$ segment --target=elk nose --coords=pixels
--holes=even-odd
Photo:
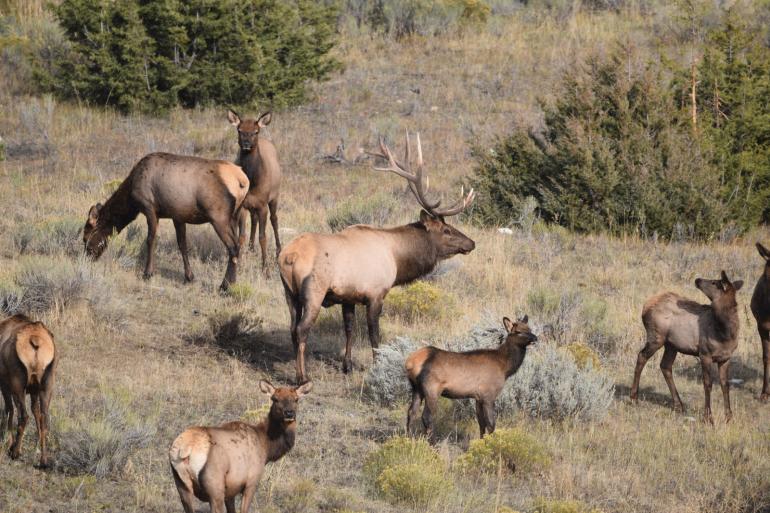
[[[295,411],[293,410],[286,410],[285,409],[284,414],[285,419],[290,420],[296,419],[295,418]]]

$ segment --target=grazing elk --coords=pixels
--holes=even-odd
[[[751,310],[756,322],[762,345],[763,357],[763,387],[759,399],[764,403],[770,396],[770,286],[770,252],[761,244],[757,241],[756,246],[760,255],[765,261],[764,271],[758,280],[753,292],[751,303]]]
[[[412,398],[407,417],[407,433],[411,432],[412,422],[418,412],[421,402],[425,402],[422,419],[428,437],[432,437],[433,425],[433,415],[436,411],[438,398],[442,396],[454,399],[475,399],[477,417],[481,437],[495,430],[496,415],[494,404],[507,379],[518,370],[524,359],[527,347],[538,339],[528,327],[528,316],[514,322],[504,316],[503,321],[507,334],[498,347],[493,349],[480,349],[463,352],[446,351],[432,346],[424,347],[410,354],[405,361],[406,373],[412,389]]]
[[[239,151],[235,163],[243,168],[251,185],[242,207],[251,214],[249,249],[253,251],[257,219],[259,223],[259,242],[261,250],[263,271],[267,271],[267,252],[266,229],[268,209],[276,244],[276,257],[280,254],[281,248],[279,234],[277,213],[281,178],[281,171],[275,147],[271,141],[259,137],[260,130],[271,123],[272,116],[271,112],[263,113],[256,119],[242,119],[234,111],[228,110],[228,119],[232,125],[236,127],[238,134]],[[245,238],[245,231],[242,224],[240,237]]]
[[[53,391],[54,379],[57,360],[53,334],[40,322],[34,322],[22,315],[16,315],[0,322],[0,387],[5,405],[6,424],[0,431],[0,441],[4,438],[5,431],[12,431],[14,406],[17,411],[17,428],[9,449],[10,458],[17,459],[20,455],[21,447],[28,418],[25,402],[25,395],[30,394],[31,405],[37,428],[41,453],[40,466],[44,468],[48,466],[48,453],[46,441],[49,418],[49,406]]]
[[[650,298],[643,306],[642,319],[646,332],[646,344],[638,355],[630,397],[632,401],[636,402],[641,372],[648,360],[661,347],[665,347],[660,368],[669,388],[675,410],[684,411],[684,406],[673,382],[672,367],[678,352],[700,358],[705,396],[704,421],[713,423],[711,412],[711,364],[716,362],[719,370],[719,378],[724,398],[727,421],[731,419],[728,375],[729,361],[738,343],[739,320],[737,310],[736,294],[743,284],[741,280],[731,282],[723,270],[718,280],[695,279],[695,284],[711,301],[711,305],[704,305],[670,292],[661,293]]]
[[[472,203],[474,196],[473,189],[455,207],[439,210],[440,201],[430,202],[425,197],[422,172],[423,165],[419,134],[417,138],[417,171],[412,174],[409,164],[409,138],[407,133],[404,164],[398,163],[384,143],[380,139],[381,157],[388,160],[390,166],[374,170],[392,172],[406,179],[412,192],[422,208],[419,221],[408,225],[386,229],[363,225],[355,225],[333,234],[304,233],[284,248],[279,257],[279,266],[291,318],[291,333],[296,359],[296,373],[299,384],[307,379],[304,356],[308,334],[321,308],[341,304],[346,342],[343,372],[352,370],[351,351],[355,304],[366,304],[369,339],[373,350],[379,346],[379,319],[385,297],[392,287],[410,282],[432,271],[439,261],[449,258],[459,253],[468,254],[475,248],[475,242],[444,221],[445,217],[460,213]]]
[[[148,227],[147,244],[147,256],[144,278],[149,279],[154,273],[154,249],[159,219],[168,218],[173,220],[178,245],[183,259],[185,279],[188,283],[194,279],[189,263],[186,236],[186,224],[210,223],[225,246],[228,254],[228,265],[221,288],[225,289],[236,280],[237,263],[240,249],[236,231],[240,209],[248,190],[248,179],[240,167],[226,161],[212,160],[190,156],[182,156],[165,153],[153,153],[144,157],[134,166],[129,175],[104,204],[98,203],[90,208],[83,234],[86,253],[94,259],[98,259],[106,248],[108,239],[114,233],[118,233],[134,220],[140,212],[145,215]]]
[[[262,392],[271,396],[272,404],[267,418],[257,425],[238,421],[226,423],[218,427],[190,427],[175,439],[169,450],[169,460],[176,485],[185,513],[193,513],[194,497],[209,503],[212,513],[235,513],[235,496],[242,494],[240,513],[247,513],[267,463],[276,461],[290,451],[295,443],[298,400],[312,390],[312,381],[296,388],[283,387],[277,388],[263,379],[259,385]]]

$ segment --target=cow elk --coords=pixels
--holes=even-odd
[[[660,368],[669,388],[675,410],[684,411],[684,406],[673,382],[672,366],[678,352],[700,358],[705,396],[704,421],[713,423],[711,412],[711,363],[717,363],[721,388],[723,393],[727,420],[731,420],[732,414],[730,406],[728,372],[730,358],[737,347],[739,326],[736,295],[744,283],[739,280],[731,282],[723,270],[718,280],[695,279],[695,284],[712,302],[708,305],[700,304],[672,292],[661,293],[650,298],[643,306],[642,319],[646,332],[646,343],[638,355],[630,397],[636,403],[641,372],[649,359],[655,352],[664,347]]]
[[[182,156],[165,153],[153,153],[144,157],[134,166],[129,175],[104,204],[98,203],[90,208],[83,233],[86,254],[97,260],[106,248],[109,237],[121,231],[141,213],[145,215],[148,227],[147,242],[147,257],[144,274],[146,280],[154,274],[154,251],[159,219],[168,218],[173,220],[178,245],[183,259],[185,279],[188,283],[194,279],[189,263],[186,236],[186,224],[210,223],[225,246],[228,254],[228,266],[221,288],[225,289],[236,280],[237,263],[239,255],[239,241],[236,231],[240,209],[248,190],[248,179],[240,167],[228,162],[189,156]]]
[[[760,255],[765,261],[764,271],[758,280],[754,289],[751,301],[751,311],[756,321],[757,327],[761,341],[763,354],[763,388],[759,399],[764,402],[770,397],[770,282],[770,252],[761,244],[757,241],[756,246]]]
[[[212,513],[235,513],[235,496],[242,494],[240,513],[247,513],[267,463],[277,461],[291,450],[295,443],[298,400],[311,391],[313,383],[309,382],[297,388],[282,387],[276,388],[264,379],[259,385],[262,392],[271,396],[272,404],[267,418],[256,425],[238,421],[226,423],[218,427],[190,427],[179,435],[172,444],[169,451],[169,460],[176,485],[185,513],[194,513],[194,497],[209,503]]]
[[[270,123],[273,115],[269,112],[261,114],[257,119],[242,119],[234,111],[228,110],[228,121],[237,128],[239,149],[235,163],[242,167],[249,180],[249,190],[242,207],[251,214],[249,249],[253,251],[257,220],[259,224],[259,242],[261,250],[263,271],[267,271],[267,251],[266,230],[267,218],[269,213],[276,245],[276,258],[281,250],[277,215],[281,175],[281,171],[275,147],[271,141],[259,137],[259,131]],[[241,224],[241,243],[245,237],[245,224]]]
[[[14,406],[17,413],[17,429],[9,449],[11,459],[19,458],[28,417],[25,403],[26,395],[30,395],[32,412],[36,423],[41,453],[40,466],[44,468],[48,466],[48,453],[46,440],[49,420],[49,406],[53,391],[54,379],[57,360],[53,334],[40,322],[34,322],[22,315],[17,315],[0,322],[0,387],[5,405],[5,424],[0,431],[0,442],[4,437],[5,431],[12,431],[14,411]]]
[[[343,372],[352,370],[351,350],[355,304],[366,304],[369,340],[373,350],[377,348],[380,340],[379,320],[385,296],[393,286],[409,283],[432,271],[439,261],[449,258],[459,253],[468,254],[475,248],[475,242],[444,221],[446,217],[458,214],[470,205],[474,197],[473,189],[456,206],[439,210],[440,201],[430,202],[425,197],[422,152],[418,133],[417,140],[417,170],[412,173],[409,163],[409,137],[407,133],[404,163],[398,163],[384,143],[380,140],[381,153],[376,155],[388,160],[389,166],[375,170],[392,172],[405,179],[422,209],[418,222],[402,226],[386,229],[364,225],[354,225],[334,234],[305,233],[294,239],[279,255],[279,266],[291,318],[291,335],[296,357],[296,374],[299,384],[307,380],[304,355],[309,332],[321,308],[341,304],[346,342]]]
[[[433,432],[433,416],[437,410],[437,403],[440,396],[455,399],[475,399],[476,411],[481,437],[495,430],[496,415],[494,404],[507,379],[517,372],[523,361],[528,346],[537,340],[528,325],[527,315],[515,323],[506,317],[502,320],[507,333],[497,348],[457,352],[447,351],[431,346],[419,349],[408,356],[405,362],[406,373],[412,389],[412,400],[408,411],[406,427],[408,433],[412,433],[412,424],[423,400],[425,404],[423,411],[422,422],[430,439]]]

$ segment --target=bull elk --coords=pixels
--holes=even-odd
[[[475,399],[476,411],[481,437],[495,431],[496,415],[494,404],[507,379],[517,371],[523,362],[528,346],[537,340],[528,325],[527,315],[513,323],[507,316],[502,319],[507,334],[497,348],[457,352],[447,351],[431,346],[419,349],[408,356],[405,362],[406,373],[412,389],[412,397],[407,416],[406,430],[410,434],[413,421],[419,410],[421,403],[425,403],[422,419],[428,437],[432,437],[433,425],[433,415],[437,410],[437,403],[440,396],[456,399]]]
[[[194,513],[194,497],[210,504],[212,513],[235,513],[235,496],[242,494],[240,513],[247,513],[267,463],[277,461],[292,449],[296,435],[296,415],[299,399],[311,391],[313,383],[309,382],[297,388],[282,387],[276,388],[264,379],[259,385],[262,392],[271,396],[272,404],[267,418],[256,425],[238,421],[226,423],[218,427],[190,427],[175,439],[169,450],[169,459],[174,479],[185,513]]]
[[[195,279],[189,264],[186,236],[186,224],[210,223],[226,248],[229,259],[225,277],[220,288],[225,289],[236,280],[237,263],[240,249],[236,231],[239,211],[248,191],[248,179],[240,167],[225,161],[161,153],[153,153],[144,157],[134,166],[129,175],[104,204],[98,203],[90,208],[83,233],[86,254],[97,260],[106,249],[108,239],[114,233],[118,233],[134,220],[140,212],[146,217],[148,229],[147,240],[147,257],[143,278],[148,279],[154,274],[154,251],[159,219],[168,218],[173,220],[178,246],[182,256],[184,267],[185,281],[189,282]]]
[[[763,354],[763,387],[760,396],[760,400],[764,402],[770,397],[770,282],[770,252],[761,244],[757,241],[756,246],[760,255],[765,261],[764,269],[763,273],[758,280],[754,289],[750,305],[752,313],[756,321],[757,327],[761,341]]]
[[[659,366],[669,388],[675,410],[684,411],[684,406],[673,382],[672,367],[678,353],[697,356],[701,363],[705,397],[704,420],[713,424],[710,396],[712,384],[711,377],[711,364],[717,362],[720,384],[723,392],[727,421],[731,419],[728,376],[729,362],[738,342],[739,321],[737,309],[736,294],[743,284],[741,280],[731,282],[723,270],[719,280],[695,279],[695,286],[709,298],[711,305],[700,304],[672,292],[661,293],[650,298],[643,306],[642,319],[646,332],[646,343],[638,355],[630,397],[632,401],[636,402],[641,373],[648,360],[661,347],[666,348]]]
[[[0,426],[0,441],[4,438],[5,430],[12,432],[14,412],[14,405],[17,412],[17,428],[9,449],[10,458],[15,459],[19,458],[28,417],[25,402],[25,396],[30,395],[32,412],[36,423],[41,453],[40,467],[48,467],[48,453],[46,440],[49,420],[49,407],[53,392],[54,378],[57,361],[53,334],[40,322],[34,322],[22,315],[17,315],[0,322],[0,387],[5,405],[5,426]]]
[[[259,137],[260,130],[270,124],[273,115],[269,112],[261,114],[257,119],[242,119],[234,111],[228,110],[228,121],[237,128],[239,149],[235,163],[241,167],[248,177],[250,186],[242,207],[251,214],[249,249],[253,251],[257,220],[259,224],[259,242],[261,250],[263,271],[267,270],[267,252],[266,229],[268,209],[276,245],[276,257],[280,254],[281,248],[279,236],[277,213],[281,178],[281,171],[275,147],[271,141]],[[243,227],[240,237],[245,238]]]
[[[476,247],[474,241],[444,221],[446,217],[458,214],[470,205],[474,197],[473,189],[457,205],[441,210],[439,201],[430,202],[425,197],[422,153],[419,136],[417,134],[417,170],[411,172],[409,137],[407,133],[404,164],[397,162],[384,142],[380,140],[381,153],[375,155],[388,160],[388,167],[374,169],[378,171],[392,172],[405,179],[422,209],[418,221],[404,226],[386,229],[363,225],[355,225],[333,234],[304,233],[283,249],[279,257],[279,267],[291,319],[291,334],[296,360],[296,374],[299,384],[307,380],[304,355],[309,332],[322,307],[341,304],[346,342],[343,371],[348,373],[352,368],[351,351],[355,304],[366,304],[369,340],[373,350],[377,348],[380,340],[379,320],[385,296],[393,286],[409,283],[432,271],[439,261],[449,258],[459,253],[468,254]]]

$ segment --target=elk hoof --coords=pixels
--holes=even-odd
[[[20,450],[14,445],[9,448],[8,453],[9,457],[13,460],[17,460],[20,456]]]
[[[256,251],[255,247],[253,243],[250,243],[248,247],[248,250],[251,252],[256,252]]]
[[[343,359],[343,373],[347,374],[351,372],[353,368],[352,360],[347,359]]]
[[[683,404],[674,404],[672,408],[675,413],[679,413],[681,414],[685,413],[685,409]]]
[[[39,464],[36,467],[41,470],[45,470],[50,468],[50,465],[48,461],[46,459],[45,461],[41,460]]]
[[[703,419],[704,424],[712,425],[713,427],[714,423],[713,419],[711,415],[711,414],[704,414]]]
[[[190,283],[194,281],[194,276],[191,272],[190,274],[185,276],[185,283]]]
[[[758,399],[760,402],[765,403],[769,400],[767,399],[770,398],[770,393],[766,392],[762,392]]]
[[[154,273],[152,272],[145,271],[143,275],[143,279],[146,280],[150,280],[153,276]]]

